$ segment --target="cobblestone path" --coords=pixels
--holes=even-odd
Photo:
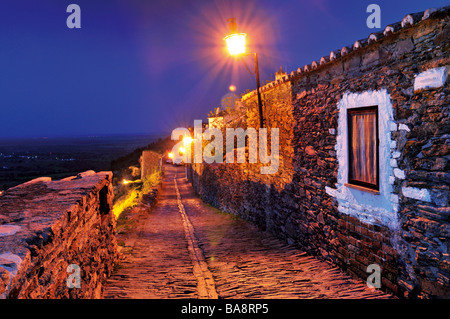
[[[166,172],[160,196],[154,209],[150,212],[137,237],[131,254],[123,263],[121,269],[111,276],[104,289],[104,298],[276,298],[353,298],[388,298],[392,297],[377,290],[370,289],[361,281],[356,281],[334,266],[310,256],[246,222],[229,214],[222,213],[206,204],[194,195],[192,188],[185,178],[183,167],[166,166]]]

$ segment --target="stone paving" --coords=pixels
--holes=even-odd
[[[265,298],[289,299],[298,298],[331,298],[335,299],[392,298],[391,296],[367,287],[364,282],[354,280],[336,267],[313,257],[236,217],[222,212],[204,203],[194,195],[192,188],[184,176],[184,167],[166,166],[166,174],[156,206],[147,214],[147,218],[135,241],[132,252],[122,264],[120,269],[109,279],[104,290],[104,298],[150,298],[154,299],[189,298]]]

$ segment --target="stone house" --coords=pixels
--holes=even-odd
[[[448,75],[450,62],[449,19],[450,6],[436,10],[430,9],[419,13],[406,15],[403,20],[340,49],[288,74],[279,73],[276,79],[261,88],[266,128],[279,128],[279,169],[275,174],[261,175],[259,167],[264,164],[234,163],[192,164],[188,176],[197,192],[204,200],[221,209],[240,216],[296,246],[340,266],[355,277],[366,281],[371,264],[381,267],[381,288],[406,298],[449,298],[450,264],[449,253],[449,142],[450,132]],[[246,108],[246,127],[259,127],[256,90],[243,96],[241,102]]]

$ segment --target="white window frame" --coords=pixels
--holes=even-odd
[[[398,228],[398,196],[393,195],[392,186],[394,178],[393,171],[391,164],[392,153],[396,146],[391,139],[391,131],[396,125],[393,119],[393,107],[387,90],[383,89],[378,91],[367,91],[360,93],[345,93],[337,105],[339,112],[336,151],[338,163],[338,174],[337,178],[336,189],[327,187],[326,190],[328,194],[336,198],[339,204],[338,210],[343,213],[354,216],[363,221],[372,224],[379,224],[389,226],[389,228]],[[378,105],[379,159],[379,190],[375,191],[368,189],[360,188],[348,184],[348,172],[349,168],[348,149],[348,131],[347,114],[348,109],[372,106]]]

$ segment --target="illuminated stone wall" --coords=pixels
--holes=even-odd
[[[113,173],[87,171],[76,176],[53,182],[50,178],[41,178],[9,189],[0,196],[0,298],[100,298],[102,293],[102,285],[107,277],[112,271],[117,258],[115,231],[115,220],[111,210],[113,197],[111,181]]]
[[[144,151],[143,151],[139,161],[141,165],[141,180],[144,181],[146,177],[150,176],[150,175],[156,171],[161,169],[162,162],[161,155],[156,152],[147,150],[146,150]]]
[[[280,169],[277,174],[260,176],[258,164],[194,164],[188,175],[198,193],[204,200],[221,209],[238,215],[315,255],[335,263],[356,277],[364,280],[368,277],[367,266],[378,263],[382,271],[382,289],[409,298],[448,297],[450,276],[448,247],[449,239],[449,137],[450,131],[448,73],[450,63],[449,50],[449,7],[432,12],[428,11],[408,16],[401,22],[387,26],[385,30],[358,41],[352,46],[342,48],[264,86],[261,90],[268,127],[280,127]],[[365,106],[369,102],[379,105],[383,146],[380,156],[382,180],[379,194],[374,195],[361,190],[350,190],[346,186],[345,127],[346,108]],[[249,128],[257,126],[257,99],[254,91],[243,97],[242,102],[248,109],[246,120]]]

